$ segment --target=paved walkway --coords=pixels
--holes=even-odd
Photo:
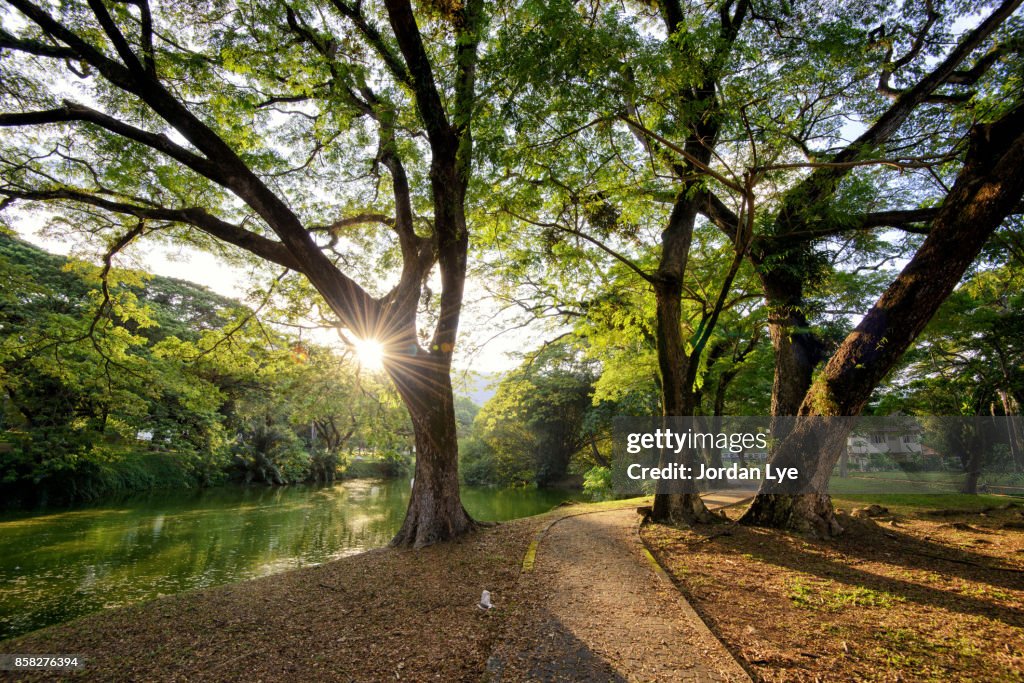
[[[566,517],[551,525],[539,544],[533,570],[522,576],[527,602],[488,664],[492,681],[630,681],[750,681],[749,677],[713,635],[671,583],[649,559],[636,531],[639,520],[634,508]],[[712,507],[736,501],[729,496]]]

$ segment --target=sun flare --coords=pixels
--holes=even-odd
[[[378,371],[383,369],[384,354],[384,347],[382,343],[375,339],[355,339],[354,346],[356,357],[360,365],[365,369],[373,371]]]

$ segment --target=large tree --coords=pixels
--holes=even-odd
[[[850,422],[841,420],[830,423],[817,418],[858,416],[876,387],[890,371],[957,285],[988,239],[1024,198],[1024,104],[1019,104],[990,124],[976,124],[972,129],[964,162],[955,182],[929,226],[929,235],[907,265],[836,351],[811,386],[798,411],[803,418],[784,439],[772,458],[778,465],[796,466],[808,477],[817,492],[794,496],[784,495],[764,486],[743,519],[749,523],[812,530],[821,535],[830,535],[841,530],[834,517],[830,499],[822,492],[845,446]]]
[[[472,132],[478,52],[485,24],[482,0],[421,4],[415,13],[410,0],[389,0],[374,6],[340,0],[285,3],[115,2],[92,0],[55,5],[27,0],[7,0],[0,32],[0,128],[0,190],[4,208],[15,202],[44,203],[68,225],[79,227],[108,242],[108,257],[134,240],[147,237],[223,250],[224,243],[305,278],[341,325],[360,338],[378,340],[386,347],[385,365],[413,419],[417,455],[415,481],[406,519],[394,543],[419,546],[458,536],[474,526],[459,500],[455,420],[449,370],[456,341],[467,265],[466,194],[472,166]],[[421,335],[417,320],[422,302],[434,324],[432,333]],[[433,298],[426,284],[437,266],[440,293]],[[372,284],[386,277],[395,283],[389,287]]]
[[[957,35],[957,26],[968,21],[958,5],[936,2],[883,10],[858,8],[834,17],[826,16],[810,36],[791,29],[797,16],[782,17],[772,25],[777,40],[807,54],[768,76],[783,82],[807,68],[834,71],[832,80],[811,79],[781,95],[765,114],[750,118],[745,155],[755,161],[750,170],[763,186],[778,181],[777,172],[809,169],[795,178],[786,176],[778,188],[759,195],[759,202],[769,207],[750,248],[750,258],[757,268],[769,310],[769,329],[776,360],[771,414],[784,417],[797,414],[818,365],[828,357],[828,350],[813,327],[813,289],[828,261],[823,243],[831,238],[870,239],[869,234],[891,229],[923,234],[953,180],[967,127],[1011,87],[1017,26],[1012,17],[1020,2],[1007,0],[998,5],[974,27]],[[703,212],[730,235],[740,221],[713,195]],[[863,123],[856,135],[846,142],[847,130],[838,123],[851,117]],[[757,163],[758,150],[763,160],[775,151],[776,161]]]

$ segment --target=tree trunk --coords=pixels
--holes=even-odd
[[[759,494],[754,503],[741,520],[742,523],[754,526],[789,529],[823,538],[829,538],[842,532],[842,528],[836,520],[830,497],[826,494]]]
[[[771,401],[771,413],[772,417],[796,415],[811,384],[814,370],[823,359],[823,344],[810,330],[808,321],[804,312],[803,281],[790,269],[799,270],[789,264],[784,263],[771,270],[760,272],[760,278],[769,312],[768,323],[774,354],[775,365]]]
[[[994,124],[976,126],[972,131],[964,166],[933,221],[927,238],[912,259],[851,334],[843,342],[812,385],[799,410],[801,416],[858,416],[875,388],[891,370],[957,284],[986,241],[1024,196],[1024,105],[1019,105]],[[814,490],[822,492],[844,446],[850,423],[842,420],[827,431],[826,443],[821,444],[822,424],[815,420],[802,420],[782,442],[771,461],[781,465],[808,467]],[[770,488],[763,485],[756,500],[741,521],[745,523],[802,530],[812,528],[820,535],[832,535],[838,527],[823,493],[818,493],[820,506],[786,502],[785,496],[769,496]]]
[[[463,507],[459,495],[457,436],[450,368],[458,330],[467,269],[468,235],[465,213],[465,198],[472,167],[472,122],[474,110],[477,54],[484,18],[481,0],[467,0],[451,13],[455,32],[454,87],[447,110],[438,90],[430,59],[425,49],[412,5],[408,0],[385,0],[389,22],[408,69],[414,99],[431,151],[430,180],[433,214],[433,242],[423,240],[413,228],[413,212],[408,180],[394,148],[394,129],[388,146],[382,146],[383,160],[392,172],[396,202],[396,221],[403,253],[403,269],[396,295],[382,306],[395,323],[395,339],[387,339],[385,365],[410,413],[416,448],[415,474],[407,515],[391,545],[421,547],[460,536],[476,526]],[[421,349],[417,340],[416,316],[423,285],[435,256],[441,283],[438,317],[429,348]]]
[[[982,455],[980,449],[975,448],[970,453],[965,475],[964,482],[961,488],[961,493],[975,495],[978,493],[978,480],[979,482],[982,466]]]
[[[428,350],[420,349],[416,341],[416,299],[411,297],[405,313],[408,317],[403,338],[394,345],[397,350],[385,364],[410,414],[416,449],[414,481],[406,518],[391,545],[420,547],[455,538],[473,529],[475,524],[461,504],[459,488],[457,432],[450,372],[463,296],[467,262],[468,239],[463,204],[465,184],[459,178],[453,154],[445,158],[436,149],[431,171],[435,214],[435,229],[438,234],[438,262],[442,284],[439,318]],[[402,353],[402,349],[412,349],[413,353]]]
[[[983,418],[978,409],[971,420],[970,435],[966,445],[966,452],[962,457],[965,464],[965,478],[961,489],[961,493],[976,495],[978,491],[978,483],[982,472],[985,452],[988,445],[988,437],[995,424],[995,420]]]
[[[421,349],[417,341],[416,316],[421,288],[413,268],[402,271],[409,284],[390,303],[392,338],[385,343],[385,366],[410,414],[416,451],[413,486],[405,521],[391,545],[420,547],[455,538],[473,529],[476,525],[460,503],[457,432],[450,369],[456,340],[466,278],[468,238],[464,209],[467,170],[460,171],[456,142],[446,138],[432,144],[431,182],[436,240],[436,253],[441,285],[438,320],[428,349]]]
[[[421,352],[417,358],[403,362],[399,369],[388,368],[411,417],[416,451],[414,476],[410,500],[403,525],[391,542],[392,546],[409,546],[418,548],[455,538],[473,529],[475,524],[462,505],[460,497],[458,471],[458,449],[453,394],[447,365],[436,358]]]
[[[591,448],[591,455],[592,459],[597,466],[609,468],[611,467],[611,462],[601,454],[598,448],[596,436],[592,435],[589,440],[589,444]]]
[[[692,416],[694,407],[692,387],[686,385],[688,360],[683,343],[681,329],[681,283],[679,279],[669,277],[655,282],[656,314],[656,338],[662,389],[663,416]],[[682,493],[668,491],[666,486],[659,481],[659,489],[655,496],[651,515],[653,520],[668,522],[703,523],[711,520],[712,516],[695,490]],[[692,468],[695,463],[693,450],[686,450],[683,455],[685,463]]]

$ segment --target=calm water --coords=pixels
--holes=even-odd
[[[332,487],[226,488],[150,496],[113,504],[52,513],[0,517],[0,640],[94,611],[184,591],[252,578],[335,559],[388,543],[403,519],[409,492],[409,481],[350,480]],[[572,496],[568,493],[519,489],[465,489],[462,498],[467,509],[476,519],[498,521],[541,513]]]

